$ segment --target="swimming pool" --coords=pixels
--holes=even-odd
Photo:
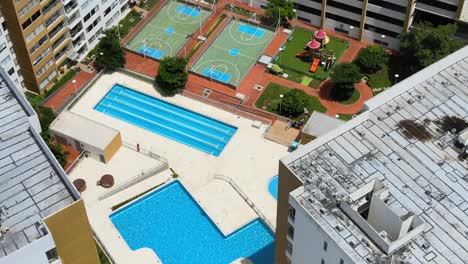
[[[273,177],[272,177],[269,183],[268,188],[269,191],[272,196],[277,200],[278,192],[278,175],[277,175]]]
[[[146,247],[152,249],[158,256],[164,264],[227,264],[241,257],[247,257],[256,264],[274,264],[274,237],[267,227],[258,219],[253,221],[226,237],[220,231],[200,207],[179,181],[175,181],[165,186],[110,215],[111,220],[132,250]]]
[[[117,83],[95,107],[96,110],[171,139],[218,157],[236,131],[237,128],[189,110],[139,92],[120,85]]]

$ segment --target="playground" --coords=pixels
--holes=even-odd
[[[321,30],[314,32],[301,28],[295,28],[293,32],[286,43],[282,48],[282,50],[275,59],[275,63],[282,67],[314,78],[320,80],[325,80],[331,73],[333,68],[339,61],[341,57],[350,44],[348,42],[328,36],[325,32]]]
[[[142,54],[159,60],[166,56],[175,56],[192,35],[196,35],[196,32],[210,15],[210,11],[204,9],[198,6],[192,5],[185,2],[168,1],[161,9],[136,35],[128,44],[128,48]]]
[[[236,87],[259,58],[265,48],[270,42],[274,35],[273,31],[263,28],[254,22],[246,22],[231,20],[218,36],[191,68],[191,71],[216,81],[228,84]]]

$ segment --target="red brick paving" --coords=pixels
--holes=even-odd
[[[338,114],[353,114],[361,110],[365,101],[372,97],[372,90],[364,83],[360,83],[355,86],[362,93],[359,101],[351,105],[345,105],[320,97],[320,89],[314,89],[286,79],[271,74],[265,73],[265,66],[257,63],[249,72],[241,82],[238,87],[234,89],[224,84],[218,83],[194,74],[189,74],[189,79],[185,90],[198,95],[202,95],[205,87],[214,91],[209,97],[220,102],[228,100],[231,104],[235,101],[234,97],[237,92],[246,95],[247,99],[244,103],[245,106],[255,107],[255,103],[263,91],[258,91],[252,88],[256,84],[266,87],[272,82],[291,88],[301,89],[310,95],[317,97],[320,101],[327,109],[327,114],[333,115]],[[151,77],[156,75],[159,63],[151,59],[146,59],[141,56],[127,51],[127,64],[124,66],[129,69]],[[341,58],[340,62],[351,62],[361,48],[370,45],[331,31],[326,32],[331,36],[349,41],[350,45]],[[278,53],[278,49],[285,43],[289,35],[282,32],[281,27],[266,49],[264,53],[269,56],[273,57]],[[209,45],[223,29],[228,20],[226,18],[217,28],[203,45],[192,57],[189,63],[192,64],[198,59],[209,46]],[[212,16],[202,27],[202,33],[205,34],[216,21],[221,14],[229,12],[223,9],[225,4],[230,2],[227,0],[217,2],[215,11]],[[259,10],[235,1],[235,5],[261,14],[264,10]],[[292,21],[292,24],[312,30],[318,30],[318,28],[308,25],[298,21]],[[187,52],[198,42],[196,39],[190,39],[186,45]],[[236,14],[235,17],[243,17]],[[179,56],[184,54],[179,52]]]
[[[72,79],[76,80],[76,86],[71,82],[73,81],[68,82],[64,87],[59,90],[42,105],[56,110],[71,97],[75,94],[75,92],[79,92],[93,77],[97,75],[96,69],[91,73],[81,71]],[[75,91],[75,87],[76,87],[76,91]]]
[[[129,51],[126,51],[126,56],[125,54],[126,62],[124,68],[128,69],[133,71],[147,76],[153,78],[155,77],[158,71],[159,67],[159,62],[158,62],[153,59],[149,58],[144,58],[143,55],[137,54],[133,52]]]

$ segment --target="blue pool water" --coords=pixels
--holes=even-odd
[[[131,249],[135,250],[146,247],[152,249],[165,264],[227,264],[241,257],[246,257],[250,259],[256,264],[274,264],[274,236],[260,220],[255,220],[226,237],[218,229],[190,195],[179,181],[175,181],[110,215],[111,220]]]
[[[278,192],[278,177],[277,175],[271,178],[273,179],[270,180],[268,188],[271,195],[277,200]]]
[[[96,106],[95,110],[99,111],[132,124],[174,140],[200,150],[218,157],[224,148],[236,131],[237,128],[189,110],[125,87],[120,85],[116,84]]]

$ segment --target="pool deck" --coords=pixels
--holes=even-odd
[[[268,191],[269,180],[278,172],[278,160],[287,154],[287,148],[262,137],[263,131],[252,126],[253,121],[180,95],[162,99],[237,127],[239,128],[218,158],[188,146],[96,111],[93,108],[110,89],[117,83],[158,98],[162,98],[150,84],[121,73],[104,74],[71,109],[71,111],[111,127],[120,131],[124,142],[133,145],[140,144],[141,148],[149,149],[153,152],[168,159],[169,165],[180,175],[179,179],[186,188],[225,235],[229,234],[256,218],[258,216],[228,182],[218,179],[218,177],[230,178],[274,226],[276,222],[276,201]],[[91,186],[83,194],[92,227],[116,263],[158,263],[158,258],[152,250],[146,249],[131,251],[109,219],[111,207],[142,192],[171,180],[170,170],[168,170],[102,200],[96,198],[103,194],[94,192]],[[117,156],[114,167],[111,163],[104,165],[107,169],[94,169],[99,166],[88,160],[81,161],[71,174],[72,179],[78,175],[87,175],[96,179],[104,173],[124,173],[131,177],[150,166],[142,161],[120,161]],[[135,155],[128,152],[126,155]],[[90,185],[95,183],[91,180]]]

